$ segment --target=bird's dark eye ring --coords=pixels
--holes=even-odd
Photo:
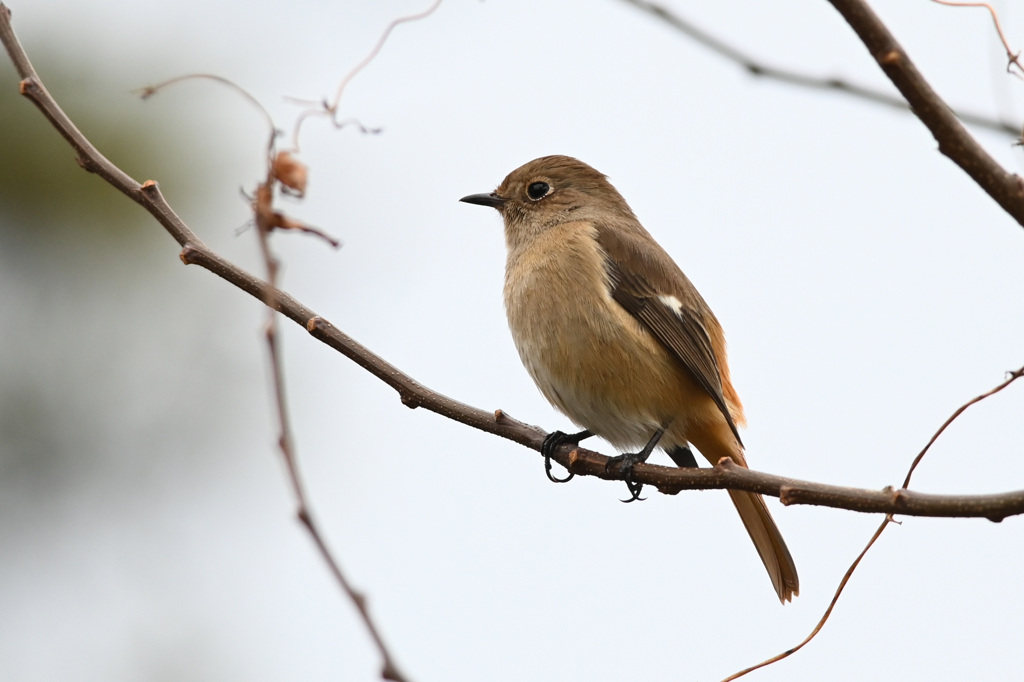
[[[530,199],[534,201],[538,201],[550,193],[551,188],[548,183],[542,181],[538,181],[530,184],[527,189],[527,194]]]

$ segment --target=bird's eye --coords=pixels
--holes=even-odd
[[[530,199],[534,201],[538,201],[550,193],[550,187],[548,183],[540,181],[530,184],[527,190],[527,194]]]

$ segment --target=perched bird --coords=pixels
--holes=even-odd
[[[613,459],[613,464],[630,475],[634,464],[645,461],[655,447],[662,447],[678,466],[697,467],[690,444],[713,464],[727,456],[740,466],[747,466],[737,426],[745,423],[741,402],[730,380],[724,335],[719,322],[692,283],[640,223],[628,205],[604,175],[582,162],[568,156],[546,156],[532,161],[511,172],[493,193],[468,195],[460,201],[496,208],[503,218],[507,255],[504,297],[509,326],[523,364],[547,400],[585,431],[575,434],[551,433],[545,441],[545,456],[561,443],[575,443],[595,433],[619,449],[641,448]],[[760,494],[728,491],[783,604],[800,592],[794,561]],[[636,500],[639,485],[629,486]]]

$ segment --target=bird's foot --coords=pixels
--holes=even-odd
[[[557,448],[564,444],[578,445],[581,441],[594,435],[588,430],[584,430],[574,434],[569,434],[559,431],[555,431],[548,434],[543,441],[541,449],[541,453],[544,457],[545,472],[549,480],[556,483],[563,483],[567,482],[573,478],[575,474],[570,471],[566,477],[562,478],[556,477],[552,472],[552,456]]]
[[[625,453],[610,459],[606,464],[606,472],[613,473],[623,476],[630,494],[630,498],[620,501],[627,503],[647,499],[639,497],[644,484],[634,481],[634,465],[645,462],[658,444],[668,426],[662,426],[654,434],[642,450],[636,453]]]
[[[634,466],[645,461],[650,454],[642,451],[637,453],[625,453],[609,459],[605,466],[605,472],[618,475],[623,477],[630,495],[629,499],[620,500],[625,503],[636,501],[642,501],[648,498],[639,497],[644,485],[634,480]]]

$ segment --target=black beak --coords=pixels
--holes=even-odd
[[[502,207],[506,200],[493,192],[488,194],[474,194],[466,196],[460,199],[461,202],[492,207],[498,209]]]

